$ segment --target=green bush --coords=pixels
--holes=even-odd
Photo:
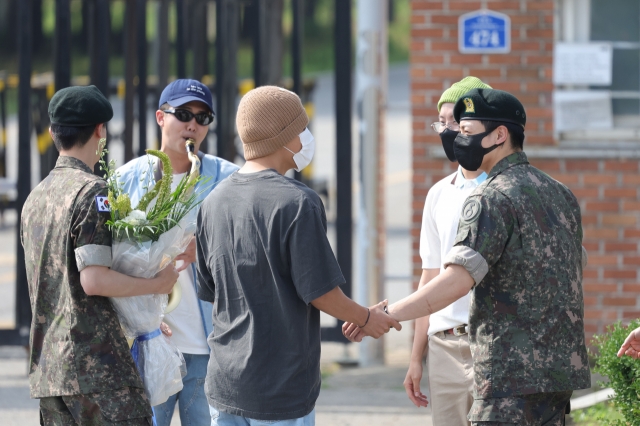
[[[617,358],[617,352],[628,335],[633,329],[640,327],[640,320],[633,320],[627,328],[619,322],[607,327],[607,332],[601,335],[595,335],[593,343],[597,349],[595,371],[608,378],[609,382],[600,384],[614,389],[615,395],[612,401],[625,420],[613,419],[606,419],[603,424],[611,425],[632,426],[640,426],[640,379],[640,361],[627,356]]]
[[[566,423],[580,426],[598,426],[608,424],[615,424],[615,422],[623,420],[622,416],[612,402],[602,402],[584,409],[572,411],[569,415],[573,423]]]

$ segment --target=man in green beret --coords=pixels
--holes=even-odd
[[[23,245],[33,320],[31,325],[29,374],[31,398],[40,398],[40,422],[44,425],[151,425],[152,411],[117,318],[108,298],[170,292],[178,276],[172,264],[152,279],[133,278],[111,270],[111,232],[104,223],[110,218],[106,182],[91,172],[99,159],[100,141],[106,137],[105,124],[114,116],[110,103],[95,86],[65,88],[55,93],[49,105],[50,133],[60,155],[54,169],[31,193],[23,206],[21,218],[21,241]]]
[[[431,315],[416,319],[414,338],[409,367],[404,384],[409,399],[417,406],[431,406],[431,419],[434,426],[469,426],[467,415],[473,402],[473,378],[470,372],[473,366],[468,336],[469,307],[470,293],[445,308]],[[420,254],[423,269],[419,284],[420,289],[444,270],[443,259],[453,246],[463,204],[470,193],[487,178],[487,174],[479,170],[471,171],[459,166],[455,172],[439,181],[430,188],[425,201],[420,237]],[[444,91],[437,105],[439,121],[430,125],[440,138],[447,158],[451,161],[456,161],[454,151],[454,140],[460,132],[460,128],[453,115],[455,103],[460,97],[473,88],[492,88],[476,77],[468,76]],[[427,368],[430,400],[421,391],[420,386],[423,370],[423,357],[427,352]]]
[[[413,294],[389,307],[389,314],[401,322],[436,312],[473,290],[470,307],[469,336],[474,364],[474,402],[468,417],[475,426],[509,425],[563,425],[573,389],[589,388],[591,384],[585,341],[583,315],[582,272],[586,264],[586,253],[583,248],[580,207],[574,195],[563,185],[529,164],[526,154],[522,151],[526,118],[525,109],[516,97],[506,92],[489,89],[472,89],[455,103],[454,117],[460,124],[461,134],[455,139],[454,152],[461,166],[468,170],[482,170],[488,173],[487,180],[473,191],[464,204],[454,247],[444,258],[445,271]],[[353,339],[359,339],[357,330],[345,325],[345,334]]]

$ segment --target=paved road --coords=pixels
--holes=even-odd
[[[14,348],[0,347],[0,424],[3,426],[20,426],[35,425],[39,424],[38,411],[38,401],[29,398],[29,393],[27,377],[27,368],[26,351],[22,348]]]
[[[13,328],[15,311],[15,261],[16,234],[14,225],[16,221],[16,215],[14,211],[7,211],[2,217],[0,221],[0,328]]]
[[[407,426],[414,425],[431,426],[430,413],[429,409],[418,409],[411,404],[405,395],[402,384],[406,370],[405,366],[395,364],[383,367],[363,368],[337,370],[334,361],[342,356],[342,345],[330,344],[323,344],[323,369],[330,372],[323,382],[323,386],[316,407],[317,426]],[[38,424],[38,401],[29,398],[26,352],[21,348],[0,348],[0,426],[22,426]],[[180,426],[178,415],[173,418],[172,426]],[[355,352],[356,347],[350,347],[351,351]]]
[[[327,378],[324,382],[316,408],[318,425],[373,426],[402,425],[416,425],[431,426],[430,410],[424,408],[418,409],[408,400],[402,387],[402,381],[406,373],[406,368],[399,366],[386,366],[384,367],[360,368],[341,371]]]

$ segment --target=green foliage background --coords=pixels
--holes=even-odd
[[[316,0],[316,7],[313,16],[306,18],[304,24],[303,57],[303,76],[308,77],[321,72],[332,71],[334,66],[333,32],[334,14],[334,2],[339,0]],[[393,0],[393,20],[389,23],[388,54],[390,63],[403,63],[409,60],[411,0]],[[34,42],[32,67],[34,73],[52,72],[54,64],[53,51],[53,40],[55,29],[55,0],[42,0],[41,42]],[[111,29],[109,59],[109,77],[114,78],[123,77],[125,69],[123,51],[125,0],[110,0]],[[70,0],[72,39],[71,69],[72,77],[89,75],[90,62],[83,29],[82,0]],[[10,0],[0,0],[0,47],[0,73],[14,74],[18,72],[18,61],[15,28],[11,29],[11,8],[7,6]],[[284,0],[283,30],[285,37],[285,52],[283,60],[284,77],[290,76],[291,64],[290,51],[292,26],[291,0]],[[237,57],[239,78],[251,78],[253,71],[253,54],[250,39],[241,39]],[[171,1],[169,12],[169,40],[172,45],[169,60],[170,66],[169,75],[175,76],[177,71],[176,58],[173,46],[176,39],[176,14],[175,3]],[[150,43],[157,38],[157,13],[154,0],[148,0],[146,20],[147,28],[147,39]],[[7,90],[8,114],[17,112],[17,90]],[[153,47],[149,44],[148,70],[150,75],[155,75]],[[192,75],[193,55],[189,50],[186,55],[186,76]],[[355,52],[356,11],[356,0],[352,0],[353,8],[353,49]],[[208,71],[213,75],[215,68],[215,51],[209,54]],[[209,40],[210,46],[214,49],[215,30]]]
[[[609,424],[614,424],[624,419],[621,413],[616,408],[614,404],[609,402],[603,402],[588,408],[580,410],[572,411],[569,416],[572,422],[567,425],[573,424],[581,426],[597,426]]]
[[[306,19],[304,25],[303,58],[303,74],[308,75],[333,69],[333,12],[335,0],[316,0],[315,15]],[[410,0],[393,0],[393,20],[389,25],[389,59],[391,63],[407,62],[409,55],[410,33]],[[53,39],[55,28],[55,0],[42,0],[42,42],[34,47],[33,68],[36,73],[53,71]],[[109,62],[109,73],[112,78],[124,75],[124,62],[122,54],[125,6],[125,0],[111,0],[110,5],[110,14],[112,34],[110,43]],[[82,0],[70,0],[73,44],[72,63],[72,76],[87,75],[89,71],[89,59],[82,35]],[[285,12],[283,18],[283,29],[285,36],[285,52],[283,66],[285,77],[290,73],[291,59],[288,53],[291,42],[292,21],[291,8],[291,0],[285,0]],[[242,40],[238,55],[238,72],[240,78],[252,76],[252,50],[250,40]],[[10,44],[0,48],[0,69],[12,73],[18,72],[17,47]],[[150,43],[157,37],[157,13],[154,1],[150,0],[147,5],[147,39]],[[176,37],[176,16],[175,3],[171,1],[169,12],[169,42],[174,44]],[[170,61],[170,75],[175,75],[176,70],[175,55],[172,50]],[[211,52],[208,67],[211,74],[215,69],[215,54]],[[187,52],[187,74],[190,74],[193,61],[191,52]],[[149,52],[149,73],[153,74],[153,53],[150,45]],[[355,36],[356,22],[356,1],[353,0],[353,27]],[[215,37],[215,30],[209,40],[212,50]],[[0,17],[0,21],[11,19],[11,16]]]
[[[640,320],[634,320],[627,327],[618,322],[608,327],[606,333],[594,336],[593,342],[597,352],[593,354],[596,360],[594,371],[608,378],[608,383],[600,383],[604,387],[611,387],[615,392],[614,398],[608,403],[602,403],[579,412],[573,413],[572,417],[576,424],[585,425],[640,426],[640,361],[627,356],[618,357],[617,353],[622,344],[631,331],[640,327]]]

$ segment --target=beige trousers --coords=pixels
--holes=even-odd
[[[467,416],[473,403],[473,363],[467,335],[457,336],[440,332],[429,337],[429,346],[427,358],[427,366],[430,394],[430,402],[432,413],[432,421],[434,426],[470,426]]]

